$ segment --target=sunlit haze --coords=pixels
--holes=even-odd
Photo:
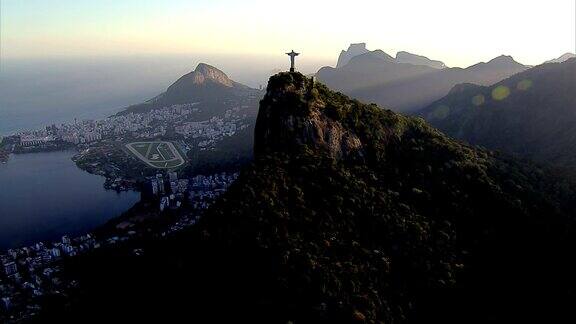
[[[339,52],[353,42],[366,42],[369,49],[381,49],[393,55],[397,51],[404,50],[444,61],[449,66],[466,66],[504,54],[511,55],[519,62],[533,65],[575,50],[575,0],[508,0],[463,1],[451,0],[427,1],[357,1],[353,3],[340,1],[272,1],[256,0],[239,1],[221,0],[199,1],[168,0],[164,1],[140,0],[89,0],[85,1],[3,0],[2,5],[1,33],[2,39],[1,53],[3,59],[84,56],[105,56],[187,54],[208,58],[215,54],[248,57],[271,57],[293,48],[303,52],[302,61],[334,65]]]

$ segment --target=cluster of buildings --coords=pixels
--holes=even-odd
[[[14,141],[27,149],[67,143],[78,145],[93,143],[108,139],[115,140],[119,137],[148,138],[163,136],[170,130],[188,140],[202,150],[210,149],[218,141],[228,136],[234,136],[238,131],[248,127],[248,116],[242,113],[247,106],[238,105],[222,114],[200,122],[194,121],[194,114],[202,112],[196,103],[176,105],[139,114],[132,113],[110,117],[102,120],[75,121],[70,124],[52,125],[40,130],[24,131],[14,135]],[[134,230],[127,228],[123,235],[97,239],[91,234],[72,238],[65,236],[58,242],[44,244],[40,242],[30,246],[9,250],[0,256],[0,323],[9,322],[20,322],[32,317],[40,310],[40,298],[47,295],[63,295],[67,290],[78,283],[63,279],[61,264],[62,259],[79,255],[95,249],[131,239],[135,235],[139,235]],[[149,179],[151,195],[158,199],[158,207],[160,211],[181,208],[185,203],[192,212],[186,212],[176,221],[153,235],[165,236],[196,224],[199,220],[202,211],[210,206],[211,202],[225,191],[239,175],[224,173],[181,179],[175,171],[164,174],[160,173]],[[120,172],[117,166],[110,166],[117,169],[110,172]]]
[[[242,106],[227,110],[222,116],[216,116],[204,121],[198,121],[182,122],[175,126],[175,132],[187,139],[199,139],[197,145],[202,151],[210,148],[217,142],[226,137],[234,136],[239,131],[245,129],[249,126],[246,121],[247,115],[241,113],[242,109],[248,108],[248,106]]]
[[[205,176],[199,175],[189,179],[179,179],[177,172],[168,172],[167,177],[160,173],[149,179],[149,186],[151,195],[159,198],[159,210],[164,212],[167,208],[176,209],[181,207],[183,202],[187,197],[189,202],[195,210],[200,210],[208,208],[211,201],[227,190],[230,185],[237,179],[239,173],[228,173],[224,172],[217,174]]]
[[[102,132],[98,129],[99,122],[89,120],[85,121],[79,122],[76,121],[72,124],[62,124],[58,126],[54,125],[48,126],[44,129],[29,131],[23,131],[17,134],[20,139],[20,145],[24,147],[42,146],[57,142],[64,142],[78,145],[79,144],[85,144],[101,140],[103,137]]]
[[[4,254],[0,254],[0,323],[9,322],[20,322],[34,317],[41,309],[40,297],[47,295],[65,295],[68,289],[76,287],[79,283],[75,281],[68,281],[62,275],[62,267],[60,261],[65,258],[76,256],[101,247],[112,246],[120,242],[127,241],[139,235],[132,227],[126,226],[124,233],[104,238],[96,238],[92,233],[76,237],[63,236],[60,241],[46,244],[39,242],[31,246],[8,250]],[[159,174],[150,180],[150,191],[155,185],[157,194],[163,200],[169,200],[169,205],[164,208],[170,208],[175,201],[181,202],[187,198],[189,203],[190,211],[185,213],[176,221],[152,234],[153,237],[166,237],[194,225],[200,220],[202,212],[238,178],[238,173],[221,173],[205,176],[199,175],[189,179],[179,179],[177,173],[170,171],[167,175]],[[138,255],[144,252],[135,250],[134,253]]]
[[[153,138],[165,136],[170,128],[186,139],[197,139],[197,145],[202,149],[207,149],[213,144],[227,136],[233,136],[237,131],[248,127],[247,116],[241,112],[250,106],[237,104],[238,106],[227,110],[223,115],[219,115],[203,121],[197,121],[194,114],[202,112],[197,103],[189,103],[170,106],[141,113],[131,113],[113,116],[100,120],[75,121],[69,124],[52,125],[40,130],[24,131],[16,134],[20,139],[21,146],[26,147],[42,146],[53,142],[64,142],[77,145],[82,144],[87,144],[100,141],[104,139],[115,139],[119,137],[128,137],[137,139],[148,138]]]
[[[191,182],[189,194],[189,201],[194,209],[206,209],[210,206],[211,202],[225,192],[234,181],[238,178],[239,174],[237,173],[233,173],[229,174],[225,172],[207,176],[199,175],[191,179]]]
[[[63,235],[61,241],[48,244],[39,242],[31,246],[8,250],[5,254],[0,254],[0,262],[2,266],[0,273],[0,322],[6,319],[8,315],[22,319],[32,317],[40,309],[39,300],[43,295],[59,295],[66,289],[76,284],[75,282],[67,282],[61,278],[61,267],[58,262],[65,257],[72,257],[95,248],[100,247],[100,243],[90,234],[72,238]]]
[[[36,146],[44,145],[50,142],[52,142],[56,140],[54,136],[46,134],[45,132],[34,132],[34,133],[22,135],[20,137],[20,145],[25,147]]]
[[[177,172],[168,172],[168,176],[166,178],[163,173],[158,173],[156,176],[150,179],[150,194],[155,197],[160,197],[160,203],[159,208],[161,212],[168,208],[175,209],[182,207],[182,202],[184,195],[188,188],[188,179],[179,179]]]
[[[214,201],[218,197],[225,192],[234,181],[238,178],[239,174],[237,173],[228,173],[225,172],[207,176],[199,175],[192,178],[189,181],[188,195],[190,206],[195,211],[201,212],[207,209]],[[160,234],[162,236],[166,236],[179,231],[187,227],[195,225],[201,218],[200,214],[189,214],[183,216],[177,221]]]

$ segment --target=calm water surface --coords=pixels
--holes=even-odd
[[[75,154],[72,150],[63,152],[37,153],[18,155],[12,155],[6,164],[0,164],[0,249],[22,246],[42,240],[54,240],[65,234],[80,234],[104,223],[108,220],[119,215],[134,205],[140,197],[138,192],[117,193],[103,189],[104,178],[87,173],[77,168],[71,158]]]

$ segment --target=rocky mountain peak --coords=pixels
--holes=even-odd
[[[338,62],[336,67],[339,68],[347,64],[350,60],[356,56],[367,53],[370,51],[366,49],[366,43],[354,43],[349,46],[348,50],[345,50],[341,51],[340,56],[339,54]]]
[[[199,63],[194,72],[190,73],[194,84],[203,84],[207,80],[209,80],[222,85],[229,87],[233,87],[234,85],[233,81],[229,79],[225,73],[218,69],[210,65],[203,63]]]
[[[396,62],[395,58],[388,54],[382,50],[375,50],[370,52],[370,55],[373,57],[381,59],[385,61],[392,62]]]
[[[256,156],[278,152],[289,153],[298,151],[305,148],[320,150],[337,159],[358,155],[362,155],[362,144],[357,135],[331,116],[328,108],[327,98],[321,93],[325,87],[319,84],[299,73],[280,73],[271,77],[269,81],[266,95],[261,103],[256,125],[254,146]]]
[[[488,62],[489,64],[498,65],[522,65],[516,61],[515,61],[513,57],[509,55],[501,55],[493,59]]]
[[[353,43],[352,45],[351,43],[348,49],[348,52],[353,52],[351,53],[358,52],[363,52],[367,51],[366,47],[366,43]]]

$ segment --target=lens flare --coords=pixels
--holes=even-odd
[[[501,85],[492,90],[492,98],[495,100],[500,101],[506,99],[510,94],[510,90],[507,86]]]
[[[525,79],[521,81],[517,84],[517,89],[521,91],[525,91],[529,89],[532,85],[532,81],[528,79]]]
[[[485,101],[485,99],[484,95],[480,94],[478,94],[472,98],[472,104],[477,107],[483,105]]]
[[[449,115],[450,111],[450,107],[446,105],[440,105],[432,112],[431,117],[434,119],[444,119]]]

